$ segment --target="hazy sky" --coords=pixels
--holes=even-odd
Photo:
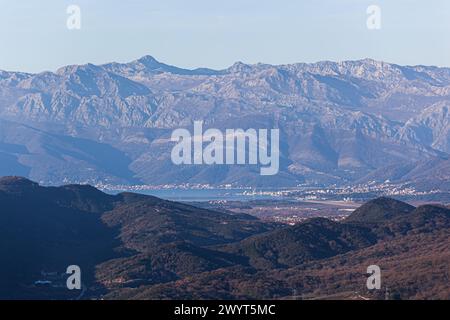
[[[161,61],[183,67],[192,68],[198,67],[225,68],[237,61],[252,63],[262,62],[276,64],[325,60],[347,60],[367,57],[402,64],[416,64],[450,66],[450,0],[225,0],[70,0],[0,0],[0,69],[36,72],[55,69],[64,65],[90,62],[98,64],[112,61],[125,62],[149,54]],[[70,30],[66,27],[67,5],[77,4],[81,10],[81,30]],[[369,30],[366,25],[368,5],[377,4],[381,9],[381,30]]]

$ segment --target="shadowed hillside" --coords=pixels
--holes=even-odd
[[[321,218],[312,219],[293,226],[283,227],[262,222],[250,216],[222,213],[142,195],[127,193],[108,195],[90,186],[74,185],[58,187],[42,187],[35,183],[20,177],[0,178],[0,272],[5,276],[0,279],[0,298],[67,299],[79,295],[53,283],[43,287],[34,284],[52,273],[64,273],[68,265],[81,266],[84,290],[81,298],[134,299],[210,299],[260,299],[277,298],[290,299],[299,295],[306,299],[331,297],[349,299],[365,296],[377,300],[385,296],[381,291],[369,292],[365,289],[366,269],[371,264],[379,265],[383,273],[383,283],[396,298],[450,299],[448,266],[450,262],[450,209],[435,205],[426,205],[415,208],[405,203],[386,198],[375,199],[358,208],[348,219],[340,223]]]

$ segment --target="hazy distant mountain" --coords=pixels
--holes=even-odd
[[[448,277],[449,252],[450,210],[444,207],[429,205],[416,208],[394,200],[385,198],[374,200],[362,206],[346,221],[339,223],[320,218],[308,220],[295,226],[282,226],[265,223],[245,214],[227,214],[138,194],[124,193],[112,196],[86,185],[70,185],[59,187],[43,187],[24,178],[6,177],[0,179],[0,270],[3,275],[0,279],[0,298],[32,298],[63,299],[77,297],[81,292],[69,292],[59,275],[54,279],[53,273],[64,274],[67,266],[75,264],[81,266],[84,289],[82,298],[183,299],[239,299],[289,298],[296,294],[319,298],[328,294],[343,294],[342,298],[351,298],[358,291],[373,298],[382,298],[384,292],[366,292],[366,267],[372,264],[380,265],[383,271],[383,284],[404,298],[448,299],[450,292]],[[37,280],[53,282],[45,288],[35,284]]]
[[[423,110],[419,115],[407,121],[405,125],[400,132],[401,137],[406,140],[412,141],[424,145],[449,153],[450,151],[450,102],[441,102],[432,105]]]
[[[2,174],[21,174],[46,183],[73,181],[120,183],[177,184],[185,182],[261,186],[288,186],[300,184],[349,184],[356,181],[381,180],[380,172],[387,172],[394,167],[415,166],[447,159],[450,152],[449,141],[450,69],[424,66],[403,66],[370,60],[283,65],[277,66],[263,64],[249,65],[239,62],[224,70],[199,69],[188,70],[161,63],[149,55],[129,63],[113,63],[97,66],[91,64],[64,67],[55,72],[33,73],[0,72],[0,117],[3,121],[0,130],[0,158],[10,165],[0,167]],[[205,128],[281,128],[281,163],[279,176],[261,177],[257,168],[251,166],[179,167],[170,164],[171,143],[167,141],[173,128],[190,127],[195,120],[204,120]],[[433,185],[423,184],[424,188],[446,187],[445,179],[437,176]],[[382,177],[402,183],[408,177]],[[15,130],[16,123],[27,124],[28,130],[19,129]],[[58,137],[59,140],[36,138],[36,135]],[[108,149],[109,155],[104,157],[97,147]],[[109,157],[113,153],[119,157]]]

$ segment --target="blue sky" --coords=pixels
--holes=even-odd
[[[330,60],[334,61],[369,58],[402,64],[416,64],[450,66],[450,0],[444,0],[229,0],[225,1],[203,0],[70,0],[0,0],[0,69],[33,72],[56,69],[66,64],[103,63],[112,61],[125,62],[149,54],[161,61],[186,68],[207,67],[219,69],[227,67],[237,61],[252,63],[262,62],[276,64]],[[81,30],[68,30],[66,26],[67,15],[66,9],[69,4],[77,4],[81,9]],[[368,30],[366,8],[374,3],[381,8],[381,30]]]

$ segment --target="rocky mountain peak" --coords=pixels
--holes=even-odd
[[[146,55],[136,60],[135,62],[137,62],[146,66],[146,67],[153,68],[156,66],[160,66],[162,64],[152,56],[150,55]]]
[[[235,73],[248,72],[252,70],[252,68],[251,66],[240,61],[239,61],[237,62],[236,62],[230,67],[226,70],[230,73]]]

